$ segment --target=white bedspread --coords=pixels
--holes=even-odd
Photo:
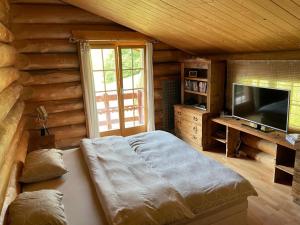
[[[229,168],[212,159],[205,156],[175,136],[169,133],[161,131],[155,131],[153,132],[143,133],[132,136],[126,138],[134,151],[168,182],[174,186],[179,193],[183,196],[189,206],[195,214],[200,214],[215,207],[219,207],[233,201],[245,200],[249,196],[257,194],[252,185],[244,178]]]
[[[129,225],[171,224],[191,218],[213,208],[219,207],[234,201],[243,200],[250,195],[256,195],[255,190],[248,181],[230,169],[223,166],[217,162],[204,156],[176,137],[163,131],[156,131],[125,137],[111,137],[92,139],[83,139],[81,145],[91,176],[96,188],[97,194],[105,212],[107,219],[112,224]]]
[[[176,221],[194,217],[194,215],[181,196],[176,190],[156,173],[142,160],[137,155],[131,148],[126,140],[121,137],[109,137],[98,139],[84,139],[82,142],[82,149],[90,171],[91,177],[95,185],[97,194],[110,224],[119,225],[150,225],[170,224]]]

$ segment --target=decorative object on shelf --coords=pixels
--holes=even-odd
[[[189,80],[185,80],[185,90],[192,90],[191,81]]]
[[[44,106],[39,106],[39,108],[38,106],[36,110],[37,112],[37,117],[36,119],[39,124],[40,124],[41,128],[40,127],[41,135],[41,136],[45,136],[47,132],[48,136],[50,134],[48,128],[47,129],[47,124],[48,114]]]
[[[198,74],[198,71],[194,70],[190,70],[188,74],[188,77],[193,78],[197,78]]]
[[[294,134],[288,134],[286,135],[286,139],[290,144],[294,145],[299,144],[300,146],[300,134],[292,133]]]
[[[193,105],[193,107],[203,110],[207,110],[206,104],[204,103],[202,104],[197,104]]]

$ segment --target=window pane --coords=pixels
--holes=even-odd
[[[102,71],[96,71],[98,72],[93,72],[94,77],[94,81],[95,89],[96,92],[103,91],[105,90],[104,79],[104,75]]]
[[[132,49],[133,66],[133,68],[143,68],[144,66],[144,49],[142,48],[134,48],[136,49]]]
[[[133,83],[132,70],[124,70],[122,71],[123,81],[123,88],[124,90],[133,89]]]
[[[106,71],[104,72],[105,76],[106,90],[110,91],[111,90],[117,90],[117,82],[116,75],[115,71]]]
[[[98,112],[98,113],[101,112],[102,114],[103,110],[105,110],[104,99],[104,93],[96,93],[96,104]]]
[[[144,71],[143,69],[141,70],[133,70],[134,82],[134,88],[143,88],[144,86]]]
[[[133,127],[134,125],[134,107],[130,106],[128,106],[124,111],[125,129],[126,128]]]
[[[124,91],[123,94],[123,101],[124,109],[126,109],[129,105],[130,107],[134,105],[133,98],[133,94],[131,90],[127,91]]]
[[[93,70],[103,70],[102,52],[102,49],[91,49],[91,54],[92,64]]]
[[[98,115],[99,126],[100,132],[102,132],[120,128],[119,123],[119,110],[117,92],[115,91],[111,91],[109,92],[104,92],[96,94],[97,107]]]
[[[104,66],[104,70],[115,70],[115,50],[113,49],[103,49],[103,58]]]
[[[121,57],[122,65],[122,69],[131,69],[132,67],[132,52],[130,48],[122,48],[121,51]]]

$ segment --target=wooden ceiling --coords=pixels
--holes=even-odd
[[[155,38],[180,49],[197,54],[206,53],[226,53],[292,50],[300,49],[300,0],[64,0],[64,1],[111,20],[125,26]]]

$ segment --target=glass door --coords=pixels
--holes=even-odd
[[[146,101],[146,97],[145,60],[145,48],[142,46],[120,46],[112,45],[110,46],[96,46],[91,49],[92,64],[95,88],[99,130],[101,136],[116,135],[120,135],[125,136],[141,132],[146,131],[146,119],[147,113],[145,109]]]
[[[145,65],[145,50],[143,46],[122,46],[119,51],[120,57],[120,70],[122,90],[122,97],[123,99],[121,109],[123,119],[124,117],[124,122],[122,125],[123,135],[129,135],[141,132],[146,131],[146,117],[147,113],[145,109],[146,92]]]
[[[116,58],[117,53],[115,48],[111,47],[110,48],[106,47],[101,48],[91,49],[91,53],[93,72],[95,88],[97,110],[98,116],[98,123],[99,129],[101,136],[112,135],[121,135],[120,126],[120,119],[118,87],[117,71]]]

